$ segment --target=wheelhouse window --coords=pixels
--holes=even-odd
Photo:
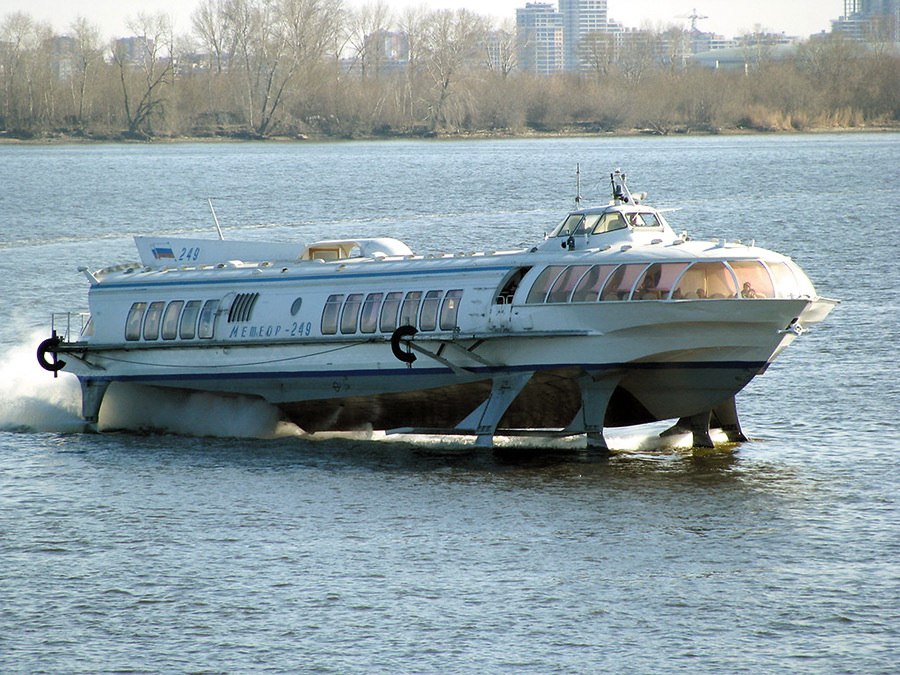
[[[365,294],[357,293],[348,295],[343,307],[341,314],[340,327],[342,334],[354,334],[357,330],[358,320],[362,303]]]
[[[640,212],[638,213],[633,213],[628,215],[628,220],[629,224],[635,227],[646,228],[661,228],[662,225],[657,216],[651,212]]]
[[[418,291],[410,291],[406,296],[402,304],[400,314],[399,325],[403,326],[407,325],[412,326],[416,326],[416,321],[418,313],[419,305],[422,296],[422,292]]]
[[[197,320],[202,302],[199,300],[192,300],[187,302],[181,315],[179,330],[179,336],[183,339],[194,339],[196,332]]]
[[[162,313],[165,303],[160,301],[150,303],[144,319],[143,332],[143,336],[144,340],[155,340],[159,338],[159,332]]]
[[[599,218],[597,224],[593,227],[592,234],[599,234],[626,228],[627,224],[621,213],[617,212],[605,212]]]
[[[555,229],[553,236],[566,236],[584,233],[584,215],[582,214],[574,213],[567,216],[565,220]]]
[[[419,325],[419,328],[424,331],[433,331],[437,328],[438,312],[443,291],[431,290],[426,293],[422,306]]]
[[[389,292],[385,297],[381,309],[379,321],[379,327],[382,332],[393,332],[397,327],[397,318],[403,295],[402,292]]]
[[[198,337],[202,339],[212,339],[214,336],[216,314],[219,304],[219,300],[208,300],[203,306],[200,313],[198,329]]]
[[[170,302],[167,306],[163,315],[162,322],[162,338],[165,340],[173,340],[177,338],[178,334],[178,327],[180,314],[184,305],[184,301],[179,300]]]
[[[360,320],[360,331],[363,333],[373,333],[377,330],[378,324],[379,311],[383,297],[383,293],[370,293],[366,298],[363,304]]]
[[[324,306],[321,324],[321,330],[322,334],[334,334],[337,332],[338,320],[344,297],[342,294],[333,294],[328,297]]]
[[[126,320],[125,331],[125,338],[129,341],[135,341],[140,339],[144,313],[147,307],[147,302],[135,302],[130,309]]]
[[[546,298],[546,303],[563,303],[567,302],[576,284],[586,272],[590,269],[590,265],[574,265],[566,268],[555,280]]]
[[[440,317],[440,326],[441,330],[454,330],[457,326],[459,303],[464,291],[460,289],[448,291],[441,306]]]
[[[564,266],[551,265],[544,269],[533,283],[526,299],[526,304],[544,303],[548,292],[553,283],[559,275],[565,268]]]

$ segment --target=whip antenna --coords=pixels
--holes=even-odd
[[[212,202],[212,199],[208,196],[207,201],[213,217],[216,230],[218,234],[219,240],[224,240],[223,232],[222,232],[219,221]]]

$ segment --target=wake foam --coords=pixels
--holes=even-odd
[[[302,429],[282,420],[278,408],[264,401],[249,397],[170,391],[139,385],[113,383],[105,395],[98,422],[98,430],[150,431],[185,435],[248,438],[271,438],[302,435]],[[81,395],[79,383],[74,376],[61,371],[58,378],[39,366],[35,357],[36,347],[45,334],[37,331],[24,343],[0,352],[0,431],[77,433],[86,429],[81,414]]]
[[[67,433],[79,431],[84,427],[80,415],[80,388],[76,379],[68,374],[57,378],[39,366],[35,357],[37,344],[47,335],[35,332],[27,343],[18,345],[0,353],[0,431],[42,431]]]

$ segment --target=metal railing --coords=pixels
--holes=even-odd
[[[55,332],[63,342],[74,342],[87,335],[91,328],[91,315],[87,312],[58,312],[51,314],[51,330]]]

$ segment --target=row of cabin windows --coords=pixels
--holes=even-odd
[[[125,339],[129,341],[145,340],[150,341],[161,339],[165,340],[184,339],[211,339],[214,335],[215,318],[219,305],[219,300],[191,300],[186,302],[182,300],[176,300],[167,303],[162,301],[146,302],[136,302],[130,307],[125,326]]]
[[[445,292],[440,290],[402,292],[337,294],[328,296],[322,315],[321,334],[335,334],[374,333],[378,331],[389,333],[404,325],[417,326],[420,331],[452,330],[456,328],[459,304],[463,291],[459,289]]]
[[[787,263],[764,263],[760,261],[688,262],[554,266],[546,267],[536,279],[527,296],[526,304],[636,300],[794,297],[799,294],[799,284]]]

